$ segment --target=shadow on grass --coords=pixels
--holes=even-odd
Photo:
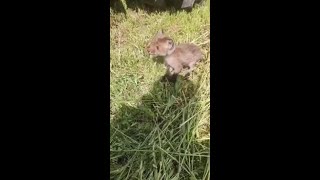
[[[181,11],[186,10],[184,11],[191,12],[193,8],[183,8],[185,9],[180,8],[183,2],[183,0],[163,0],[165,1],[165,5],[156,5],[154,4],[155,0],[124,0],[128,9],[136,10],[139,9],[143,10],[149,13],[160,12],[167,11],[171,14],[178,12],[176,11]],[[110,3],[110,8],[116,13],[122,13],[126,14],[125,8],[121,0],[111,0]],[[201,0],[196,0],[194,4],[203,2]]]
[[[173,129],[178,129],[183,120],[183,116],[187,116],[186,112],[179,114],[185,107],[189,105],[189,101],[197,103],[195,96],[198,87],[190,81],[178,75],[178,79],[175,84],[167,82],[163,82],[162,78],[156,81],[153,85],[153,87],[150,92],[144,95],[141,99],[140,104],[134,107],[123,104],[117,113],[113,115],[112,123],[110,121],[110,179],[122,177],[118,170],[123,168],[124,171],[128,171],[126,165],[129,164],[136,152],[134,150],[140,149],[140,145],[147,150],[152,150],[152,145],[147,145],[151,142],[158,141],[146,136],[151,134],[155,127],[164,128],[166,125],[168,130],[178,132]],[[144,160],[144,166],[150,170],[152,170],[152,163],[153,157],[149,153],[137,155],[144,158],[143,159],[139,158],[134,159],[130,166],[133,172],[138,170],[139,168],[140,161]],[[177,172],[178,165],[173,162],[173,166]],[[122,150],[132,150],[134,151],[125,152]],[[172,120],[174,115],[178,120]],[[168,124],[169,120],[173,122],[169,126]],[[147,138],[147,143],[145,142]]]
[[[159,57],[161,56],[152,58],[152,60],[158,64],[164,65],[164,57]]]

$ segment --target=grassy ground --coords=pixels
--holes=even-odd
[[[190,13],[179,11],[150,12],[141,8],[131,8],[129,3],[127,7],[126,14],[110,9],[111,35],[110,51],[111,55],[110,70],[111,77],[110,92],[111,103],[110,140],[110,178],[122,180],[129,179],[209,179],[210,158],[210,121],[210,64],[209,53],[210,19],[209,0],[205,0],[203,4],[196,5],[194,10]],[[199,64],[188,80],[179,77],[178,82],[174,85],[160,82],[160,78],[165,74],[164,65],[151,59],[144,51],[147,42],[159,29],[163,29],[165,33],[172,37],[176,43],[192,42],[200,46],[206,58]]]

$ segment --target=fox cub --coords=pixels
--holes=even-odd
[[[186,44],[175,45],[174,41],[169,37],[164,35],[163,31],[161,29],[150,42],[146,49],[151,56],[156,57],[160,56],[164,57],[165,65],[167,69],[167,75],[171,76],[177,76],[182,70],[182,69],[187,67],[188,69],[185,74],[185,76],[189,76],[194,69],[196,65],[203,57],[203,55],[199,48],[195,45],[190,43]]]

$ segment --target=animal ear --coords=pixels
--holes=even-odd
[[[174,45],[174,43],[172,39],[168,39],[168,41],[169,49],[173,49]]]
[[[163,35],[164,34],[162,29],[158,31],[157,36],[158,37],[162,37]]]

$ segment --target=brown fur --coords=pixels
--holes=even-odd
[[[203,58],[203,54],[197,46],[193,44],[185,44],[175,45],[172,39],[166,36],[161,32],[163,31],[159,31],[157,35],[153,38],[147,48],[148,53],[153,56],[160,56],[164,57],[165,61],[165,63],[169,75],[179,74],[185,66],[186,67],[190,68],[189,69],[186,74],[190,74],[193,70],[194,69],[196,64]]]

